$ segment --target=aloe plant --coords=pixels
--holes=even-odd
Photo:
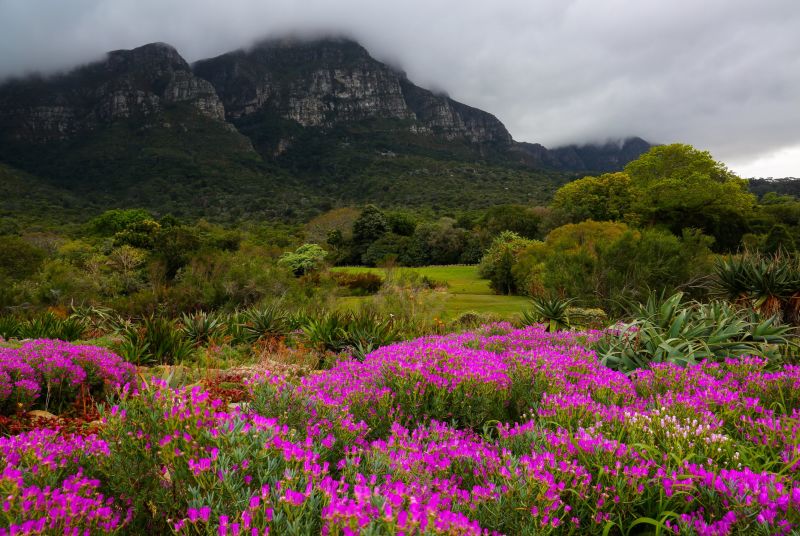
[[[706,360],[719,361],[729,357],[756,355],[771,359],[779,359],[782,346],[787,344],[789,327],[778,324],[776,317],[764,319],[757,317],[754,313],[739,309],[725,302],[717,301],[706,304],[682,302],[683,294],[679,293],[660,299],[654,295],[650,296],[645,304],[641,304],[634,313],[635,319],[630,323],[619,325],[596,343],[595,348],[600,359],[611,368],[627,372],[656,363],[670,362],[684,366],[694,365]]]
[[[732,301],[737,304],[751,308],[765,318],[775,316],[779,320],[785,320],[796,324],[800,322],[800,257],[779,252],[769,256],[757,253],[745,252],[744,254],[721,259],[716,262],[715,269],[713,291],[719,296]]]
[[[241,313],[241,331],[244,338],[247,342],[254,342],[261,339],[268,338],[272,338],[284,335],[288,332],[287,325],[287,317],[278,304],[270,304],[270,305],[248,309]]]
[[[121,341],[116,349],[120,356],[133,363],[140,365],[175,364],[190,358],[195,351],[191,341],[187,339],[181,327],[173,320],[161,316],[151,315],[143,318],[140,323],[126,323],[120,330]]]
[[[208,342],[221,335],[226,327],[222,317],[218,314],[199,311],[192,315],[184,314],[181,317],[181,322],[182,330],[186,337],[195,345],[200,345]]]
[[[531,309],[522,311],[521,323],[525,326],[541,323],[545,324],[548,331],[553,332],[571,328],[572,326],[569,313],[570,305],[576,300],[572,299],[564,299],[550,296],[552,297],[536,297],[531,300]]]

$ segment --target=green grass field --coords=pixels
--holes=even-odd
[[[506,296],[494,294],[490,288],[489,281],[480,277],[478,273],[478,267],[474,265],[450,265],[448,266],[430,266],[414,268],[394,268],[394,270],[405,270],[412,271],[435,281],[446,282],[448,286],[447,291],[442,293],[442,297],[445,316],[451,318],[468,311],[474,311],[480,313],[493,313],[509,319],[528,306],[528,299],[520,296]],[[334,271],[353,273],[366,272],[376,273],[385,277],[387,269],[381,268],[357,267],[336,267]],[[367,298],[357,297],[346,297],[341,299],[343,307],[352,308]]]

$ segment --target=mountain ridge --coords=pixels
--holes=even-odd
[[[189,64],[172,45],[154,42],[134,49],[110,51],[103,59],[54,76],[17,79],[0,84],[0,162],[89,198],[92,205],[146,203],[167,211],[171,195],[192,213],[207,214],[182,198],[201,188],[205,205],[214,204],[215,195],[230,202],[245,191],[263,204],[280,200],[281,210],[252,206],[245,212],[278,215],[291,208],[292,199],[305,199],[303,211],[333,203],[392,202],[389,192],[400,192],[415,203],[483,205],[510,198],[543,202],[555,186],[577,173],[614,171],[650,146],[636,137],[622,144],[571,146],[554,149],[514,140],[501,121],[492,114],[413,84],[404,72],[376,60],[357,42],[342,37],[311,40],[272,40]],[[454,193],[442,193],[443,186],[473,193],[466,201]],[[223,203],[217,203],[214,214],[229,214]],[[501,186],[501,175],[512,178],[509,186]],[[498,177],[487,182],[476,178],[488,174]],[[455,178],[443,182],[441,172]]]

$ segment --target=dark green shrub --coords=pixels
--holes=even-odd
[[[346,272],[333,272],[333,278],[339,287],[345,288],[349,290],[350,295],[358,296],[371,295],[377,293],[383,284],[383,278],[377,274],[369,272],[348,273]]]

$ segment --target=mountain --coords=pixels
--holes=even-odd
[[[549,150],[537,144],[516,142],[496,116],[415,85],[404,73],[372,58],[360,44],[346,38],[272,40],[189,65],[174,48],[161,42],[109,53],[101,60],[55,76],[12,80],[0,85],[0,162],[98,210],[111,206],[144,206],[157,211],[218,219],[257,218],[301,218],[333,205],[369,202],[427,207],[437,210],[475,208],[502,202],[544,202],[556,187],[579,173],[617,170],[650,146],[636,137],[619,144],[572,146]]]

